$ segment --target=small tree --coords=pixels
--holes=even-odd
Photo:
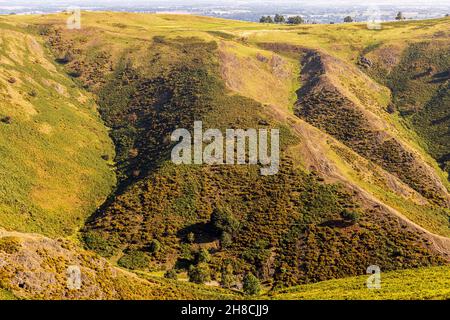
[[[210,276],[210,271],[209,266],[205,263],[201,263],[195,266],[191,265],[188,273],[189,279],[189,281],[194,283],[201,284],[210,281],[211,277]]]
[[[344,18],[344,22],[346,23],[350,23],[353,22],[353,18],[351,16],[347,16]]]
[[[293,16],[295,17],[290,17],[287,19],[287,23],[293,25],[303,24],[304,23],[304,19],[300,16]]]
[[[395,19],[398,20],[403,20],[405,19],[401,11],[399,11],[396,16]]]
[[[285,21],[285,17],[283,15],[277,14],[276,14],[274,18],[274,22],[277,23],[284,23]]]
[[[257,277],[256,277],[251,273],[249,273],[245,275],[243,282],[243,289],[246,294],[250,295],[254,295],[259,294],[261,289],[260,286],[260,282]]]

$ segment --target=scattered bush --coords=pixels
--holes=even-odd
[[[223,232],[220,238],[220,244],[222,248],[227,248],[231,246],[233,242],[233,238],[232,237],[228,232]]]
[[[223,267],[222,268],[221,272],[220,283],[223,288],[231,288],[234,283],[235,279],[234,275],[233,274],[233,269],[231,265],[229,264],[228,264]]]

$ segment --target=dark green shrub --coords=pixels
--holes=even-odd
[[[188,273],[189,279],[189,281],[194,283],[201,284],[210,281],[211,277],[210,276],[210,270],[209,266],[205,263],[199,263],[199,264],[195,266],[191,265],[191,266]]]
[[[261,289],[260,287],[260,283],[259,279],[255,277],[252,273],[249,273],[245,275],[243,282],[243,289],[246,294],[251,295],[255,295],[259,294]]]
[[[160,242],[156,239],[153,239],[150,244],[149,247],[150,252],[152,253],[156,253],[160,251],[161,250],[161,246]]]
[[[86,248],[92,250],[96,252],[100,255],[107,258],[111,257],[114,253],[115,249],[107,239],[100,234],[97,234],[99,233],[92,231],[90,231],[83,234],[82,239],[85,244]]]
[[[226,208],[215,208],[211,216],[211,224],[215,227],[217,231],[221,234],[224,232],[226,232],[230,234],[234,234],[239,228],[239,223],[234,217],[230,211]]]
[[[341,217],[346,221],[353,222],[353,223],[357,222],[360,218],[360,217],[359,213],[355,211],[352,211],[345,209],[341,212]]]
[[[134,270],[137,269],[145,269],[148,267],[150,260],[149,258],[144,252],[136,250],[130,250],[118,261],[118,265],[125,268]]]

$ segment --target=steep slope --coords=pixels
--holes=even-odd
[[[384,43],[374,50],[367,52],[365,56],[371,64],[362,69],[374,78],[391,88],[393,95],[392,112],[397,112],[419,135],[422,139],[424,147],[438,162],[445,171],[449,172],[447,162],[449,158],[448,154],[449,140],[448,128],[449,124],[449,112],[448,108],[449,102],[450,59],[449,54],[450,44],[448,40],[448,32],[435,33],[434,39],[414,42],[394,51],[390,42]],[[387,55],[394,57],[389,61],[384,61],[381,57]]]
[[[0,172],[0,226],[11,230],[37,232],[52,236],[71,235],[83,225],[84,219],[102,203],[109,193],[114,182],[114,175],[106,158],[114,158],[113,147],[107,131],[98,115],[92,97],[80,91],[70,78],[64,75],[49,58],[38,37],[29,34],[26,30],[8,25],[0,25]]]

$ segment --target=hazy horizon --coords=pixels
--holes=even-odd
[[[397,11],[403,11],[405,18],[422,19],[440,17],[450,12],[450,2],[441,0],[420,1],[416,0],[371,0],[367,1],[343,0],[332,1],[328,0],[282,0],[278,1],[268,0],[199,0],[195,1],[189,0],[133,0],[129,1],[115,0],[57,0],[51,1],[29,0],[0,0],[0,14],[31,14],[50,13],[62,11],[72,6],[79,7],[84,10],[91,10],[141,12],[154,12],[183,13],[250,21],[258,21],[261,15],[271,15],[278,13],[285,15],[300,15],[311,22],[325,23],[330,22],[342,22],[342,18],[347,15],[353,16],[357,22],[367,19],[367,11],[377,9],[381,21],[393,20]]]

